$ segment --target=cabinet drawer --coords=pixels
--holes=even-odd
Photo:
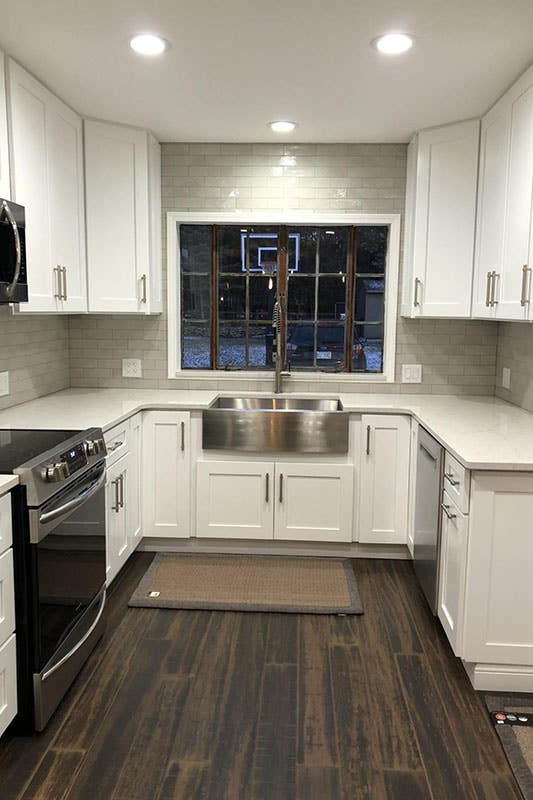
[[[15,717],[17,710],[17,686],[16,663],[16,638],[14,634],[0,647],[0,737]]]
[[[130,420],[127,420],[104,433],[104,437],[108,453],[107,458],[107,464],[108,466],[114,463],[120,458],[129,452],[129,442]]]
[[[468,514],[469,506],[470,484],[470,472],[446,451],[445,457],[444,480],[444,488],[449,496],[463,513]]]
[[[14,585],[13,562],[13,551],[10,549],[0,556],[0,643],[2,643],[15,631]]]
[[[4,496],[0,497],[0,554],[12,546],[12,522],[11,499],[11,494],[7,492]]]

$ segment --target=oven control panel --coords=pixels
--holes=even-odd
[[[87,465],[88,461],[85,443],[81,442],[59,456],[57,461],[44,466],[41,473],[43,480],[49,483],[59,482],[66,479]]]

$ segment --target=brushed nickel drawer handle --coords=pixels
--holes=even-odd
[[[120,507],[124,509],[124,475],[123,473],[119,476],[120,488]]]
[[[265,501],[268,505],[269,501],[269,480],[270,476],[268,472],[267,472],[265,478],[266,476],[265,495]]]
[[[113,506],[112,505],[112,510],[119,514],[120,508],[120,501],[119,478],[112,481],[112,486],[114,487],[115,495],[115,502]]]
[[[449,508],[450,510],[450,506],[443,503],[441,503],[441,507],[442,509],[445,513],[448,519],[453,520],[451,519],[456,519],[457,515],[452,513],[450,513]]]
[[[444,476],[449,482],[452,486],[458,486],[460,485],[460,481],[455,480],[452,472],[448,472],[450,473],[444,473]]]
[[[123,446],[124,442],[122,441],[115,441],[112,445],[108,445],[107,448],[108,453],[111,453],[115,451],[120,447]]]

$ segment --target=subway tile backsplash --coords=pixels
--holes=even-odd
[[[533,412],[533,327],[530,323],[516,322],[499,323],[497,356],[496,383],[495,393],[499,397],[525,409]],[[502,388],[502,371],[505,366],[511,370],[511,385],[509,390]]]

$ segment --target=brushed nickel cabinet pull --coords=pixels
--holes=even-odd
[[[265,478],[266,476],[265,495],[265,501],[268,505],[269,501],[269,473],[267,472]]]
[[[67,268],[65,267],[60,267],[61,270],[63,278],[63,300],[67,300],[68,299],[67,290]]]
[[[123,473],[119,476],[120,492],[120,507],[123,508],[124,506],[124,475]]]
[[[490,307],[491,286],[491,282],[492,274],[489,270],[489,272],[487,272],[486,281],[486,294],[485,303],[486,307]]]
[[[452,486],[458,486],[460,483],[460,481],[455,480],[452,472],[448,473],[444,473],[444,476]]]
[[[53,270],[56,286],[56,291],[53,296],[60,301],[62,298],[62,288],[61,279],[62,271],[61,273],[62,268],[59,266],[55,266]]]
[[[107,452],[109,453],[113,452],[123,445],[125,443],[122,441],[115,441],[112,445],[108,445],[107,448]]]
[[[449,508],[450,510],[450,506],[443,503],[441,503],[441,507],[445,513],[449,520],[450,519],[456,519],[457,515],[452,513],[450,513]]]
[[[141,302],[146,304],[147,300],[147,276],[148,275],[144,274],[141,277]]]
[[[181,451],[183,452],[185,449],[185,424],[183,420],[181,423]]]
[[[371,430],[371,426],[367,424],[366,444],[366,454],[370,456],[370,444]]]
[[[528,277],[531,272],[531,267],[530,269],[526,263],[522,268],[522,277],[521,294],[521,298],[520,302],[522,307],[526,306],[529,302],[528,293]]]
[[[414,286],[414,299],[413,304],[416,308],[420,306],[419,293],[419,287],[421,283],[420,279],[416,277],[415,279]]]
[[[279,499],[280,505],[283,501],[283,474],[280,474],[279,494]]]
[[[114,487],[115,497],[115,503],[112,507],[112,510],[119,514],[120,509],[119,488],[119,480],[118,478],[112,481],[112,486]]]
[[[490,306],[492,307],[498,304],[498,300],[495,299],[496,289],[496,278],[498,278],[501,276],[495,270],[490,274],[492,275],[491,288]]]

